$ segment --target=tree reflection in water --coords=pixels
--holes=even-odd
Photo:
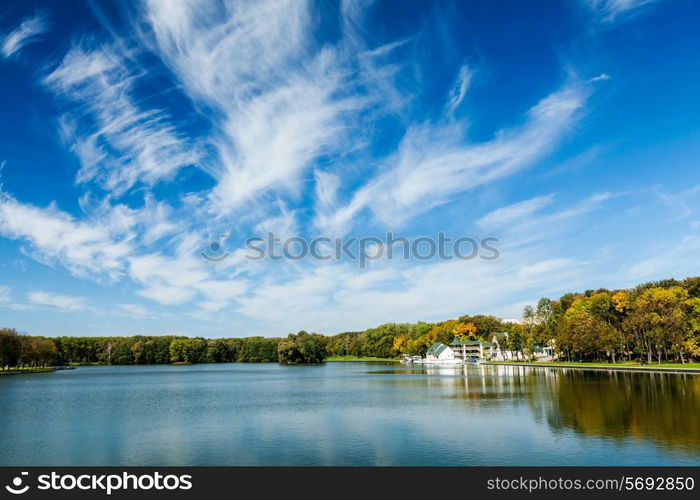
[[[383,370],[382,373],[415,375],[429,388],[432,396],[464,399],[478,405],[498,405],[499,401],[505,405],[528,404],[535,420],[546,422],[554,433],[572,430],[579,434],[618,440],[639,440],[650,441],[662,446],[696,453],[700,452],[700,375],[690,374],[607,371],[555,368],[538,368],[485,365],[462,367],[424,365]]]
[[[615,439],[628,439],[651,440],[662,446],[700,451],[700,376],[688,374],[608,372],[554,369],[533,370],[526,379],[528,383],[544,388],[536,393],[528,392],[528,398],[536,418],[544,418],[553,430],[572,429],[578,433]]]

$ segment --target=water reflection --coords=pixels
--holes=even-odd
[[[554,370],[548,370],[543,373],[533,373],[525,380],[541,388],[537,395],[530,393],[528,398],[536,418],[545,418],[550,427],[556,430],[567,428],[584,435],[602,436],[620,441],[627,438],[649,440],[664,446],[700,451],[700,378],[696,375],[653,373],[638,374],[623,372],[585,372],[578,370],[569,370],[559,373]]]
[[[554,433],[568,429],[582,435],[603,437],[621,441],[626,439],[649,440],[663,446],[700,453],[700,376],[691,374],[611,372],[574,369],[476,365],[456,366],[414,365],[374,371],[370,373],[381,374],[423,376],[427,385],[444,396],[473,401],[485,400],[494,401],[503,400],[504,404],[513,404],[513,400],[526,400],[535,420],[546,422]]]
[[[329,363],[324,366],[286,368],[275,365],[221,365],[110,367],[82,367],[75,371],[23,377],[0,377],[0,465],[533,465],[644,465],[699,464],[700,448],[700,375],[610,372],[495,366],[404,366],[396,364]]]

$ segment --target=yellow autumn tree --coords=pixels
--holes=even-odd
[[[631,302],[631,298],[629,292],[625,290],[621,290],[615,293],[614,293],[611,299],[613,304],[613,306],[618,313],[625,313],[629,309]]]
[[[477,329],[474,323],[468,322],[470,323],[459,323],[453,328],[452,332],[457,339],[462,341],[473,340],[477,339],[476,332],[477,334]]]
[[[395,338],[394,342],[392,347],[393,351],[396,355],[403,354],[406,352],[410,338],[402,335]]]
[[[687,353],[691,358],[696,358],[700,357],[700,347],[697,342],[696,338],[690,337],[684,340],[682,344],[682,348],[683,352]]]

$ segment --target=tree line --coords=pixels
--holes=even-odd
[[[329,352],[336,354],[389,357],[401,354],[422,355],[433,342],[449,343],[452,339],[492,341],[495,333],[502,353],[509,351],[518,359],[533,359],[536,352],[544,347],[551,347],[557,359],[567,361],[635,361],[646,364],[668,362],[684,363],[700,358],[700,276],[679,280],[672,279],[646,283],[630,289],[604,289],[590,290],[580,293],[567,293],[558,299],[542,298],[533,306],[525,306],[520,321],[504,321],[488,315],[464,316],[438,323],[388,324],[357,333],[340,334],[329,338]]]
[[[25,367],[40,368],[44,368],[54,363],[57,357],[57,350],[55,340],[38,336],[23,336],[18,334],[15,329],[4,328],[0,328],[0,368],[21,366]]]
[[[346,332],[331,336],[302,332],[282,338],[255,337],[210,339],[179,336],[82,337],[67,336],[52,338],[21,335],[11,328],[0,329],[0,368],[20,366],[42,367],[54,364],[158,364],[181,363],[274,362],[287,364],[320,363],[328,356],[364,356],[394,358],[402,354],[421,355],[435,342],[448,343],[454,338],[491,341],[496,333],[501,348],[512,352],[520,359],[532,358],[539,348],[550,345],[559,359],[571,361],[605,361],[634,360],[645,363],[674,361],[684,363],[700,357],[700,276],[681,280],[666,280],[644,284],[631,289],[606,290],[602,289],[566,294],[558,299],[543,298],[534,306],[526,306],[519,322],[505,322],[491,315],[470,315],[435,323],[390,323],[358,332]]]
[[[192,338],[181,336],[88,337],[65,336],[52,338],[36,337],[21,335],[14,329],[2,328],[0,332],[0,367],[25,367],[72,364],[93,364],[116,365],[147,364],[248,362],[278,362],[277,351],[279,339],[259,337],[214,339]],[[44,349],[29,348],[37,344]]]
[[[525,308],[522,322],[511,327],[515,335],[509,335],[511,347],[527,355],[531,353],[535,345],[551,345],[560,359],[572,361],[604,361],[635,360],[646,364],[668,362],[684,363],[700,357],[700,277],[693,277],[680,281],[672,279],[643,284],[631,289],[609,290],[605,289],[591,290],[578,294],[566,294],[557,300],[542,298],[534,308],[529,306]]]

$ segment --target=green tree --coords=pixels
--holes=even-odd
[[[21,341],[16,330],[8,328],[0,328],[0,369],[5,369],[5,367],[13,367],[18,365],[21,353]]]
[[[553,346],[556,334],[559,303],[548,298],[543,298],[538,301],[534,314],[534,326],[532,330],[535,343],[542,346]]]
[[[242,339],[241,347],[238,354],[237,361],[242,362],[278,362],[278,347],[279,339],[274,339],[262,337],[249,337]]]
[[[282,364],[311,364],[322,363],[327,356],[326,343],[325,339],[321,335],[315,334],[310,334],[304,331],[302,331],[295,335],[291,334],[285,339],[280,341],[278,345],[278,361]]]
[[[53,340],[41,337],[20,336],[21,346],[21,356],[19,362],[20,365],[34,367],[45,367],[53,363],[57,357],[57,350]]]
[[[509,346],[516,359],[520,357],[525,357],[525,351],[527,343],[527,339],[528,333],[526,328],[523,324],[517,323],[508,323],[506,327],[509,334]]]
[[[170,347],[170,357],[172,362],[178,362],[189,363],[191,364],[204,362],[206,359],[207,342],[203,339],[199,338],[185,338],[172,340]]]

